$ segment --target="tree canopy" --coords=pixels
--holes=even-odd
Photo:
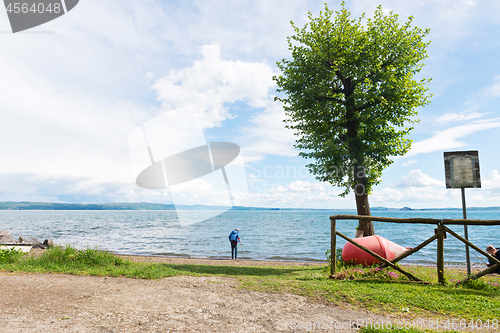
[[[412,129],[411,125],[416,122],[417,108],[428,104],[430,96],[427,92],[428,79],[415,80],[415,76],[424,65],[422,61],[428,57],[426,49],[430,42],[423,41],[429,31],[412,26],[412,16],[403,25],[392,11],[385,16],[380,5],[370,19],[363,14],[359,19],[352,19],[343,2],[341,10],[335,13],[326,6],[317,18],[308,13],[309,21],[301,30],[291,21],[295,34],[287,39],[293,59],[283,59],[277,63],[282,75],[273,77],[281,94],[275,99],[283,103],[286,116],[287,128],[293,129],[297,137],[295,147],[301,150],[300,155],[314,161],[307,166],[317,179],[344,188],[343,197],[354,189],[359,215],[370,215],[368,197],[373,186],[379,183],[383,169],[393,163],[391,157],[406,154],[411,146],[411,140],[406,137]]]

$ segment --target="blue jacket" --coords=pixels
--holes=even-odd
[[[235,230],[233,230],[229,235],[229,241],[240,241],[239,232]]]

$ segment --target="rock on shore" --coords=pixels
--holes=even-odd
[[[15,242],[11,235],[11,232],[8,230],[4,230],[0,231],[0,243],[13,243]]]
[[[46,249],[46,248],[54,246],[54,243],[52,239],[45,239],[43,243],[42,243],[35,238],[30,239],[20,236],[17,242],[14,238],[13,238],[10,230],[3,230],[1,231],[0,232],[0,244],[2,243],[13,244],[31,244],[33,249]]]

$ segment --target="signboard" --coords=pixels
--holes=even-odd
[[[444,152],[445,176],[446,184],[446,188],[481,188],[479,164],[478,151],[459,151],[455,152]]]

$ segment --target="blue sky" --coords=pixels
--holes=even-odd
[[[271,77],[278,73],[275,62],[290,56],[285,38],[292,34],[290,19],[300,27],[306,23],[308,10],[317,16],[325,1],[236,1],[82,0],[72,11],[57,19],[23,33],[11,34],[6,12],[0,9],[0,114],[0,201],[97,202],[148,202],[173,203],[169,190],[144,190],[135,185],[136,170],[129,149],[129,135],[140,125],[168,112],[178,111],[184,116],[180,121],[190,122],[195,112],[200,120],[207,140],[234,142],[240,146],[248,182],[248,194],[240,197],[239,204],[250,206],[348,209],[355,207],[353,196],[339,198],[340,189],[316,181],[307,171],[304,161],[293,147],[294,135],[284,128],[282,106],[273,100],[276,88]],[[410,137],[414,142],[412,150],[384,171],[382,181],[370,197],[371,206],[426,208],[431,207],[461,207],[460,190],[446,190],[444,183],[443,151],[479,150],[482,189],[467,189],[467,206],[500,206],[500,158],[498,152],[500,120],[500,2],[472,0],[392,1],[345,1],[353,16],[372,15],[378,3],[387,11],[393,10],[403,20],[413,14],[415,26],[431,29],[429,55],[420,77],[433,78],[429,88],[433,95],[430,105],[419,109],[419,122]],[[217,204],[217,192],[200,180],[187,186],[184,195],[194,203]],[[340,9],[340,1],[328,1],[330,9]]]

